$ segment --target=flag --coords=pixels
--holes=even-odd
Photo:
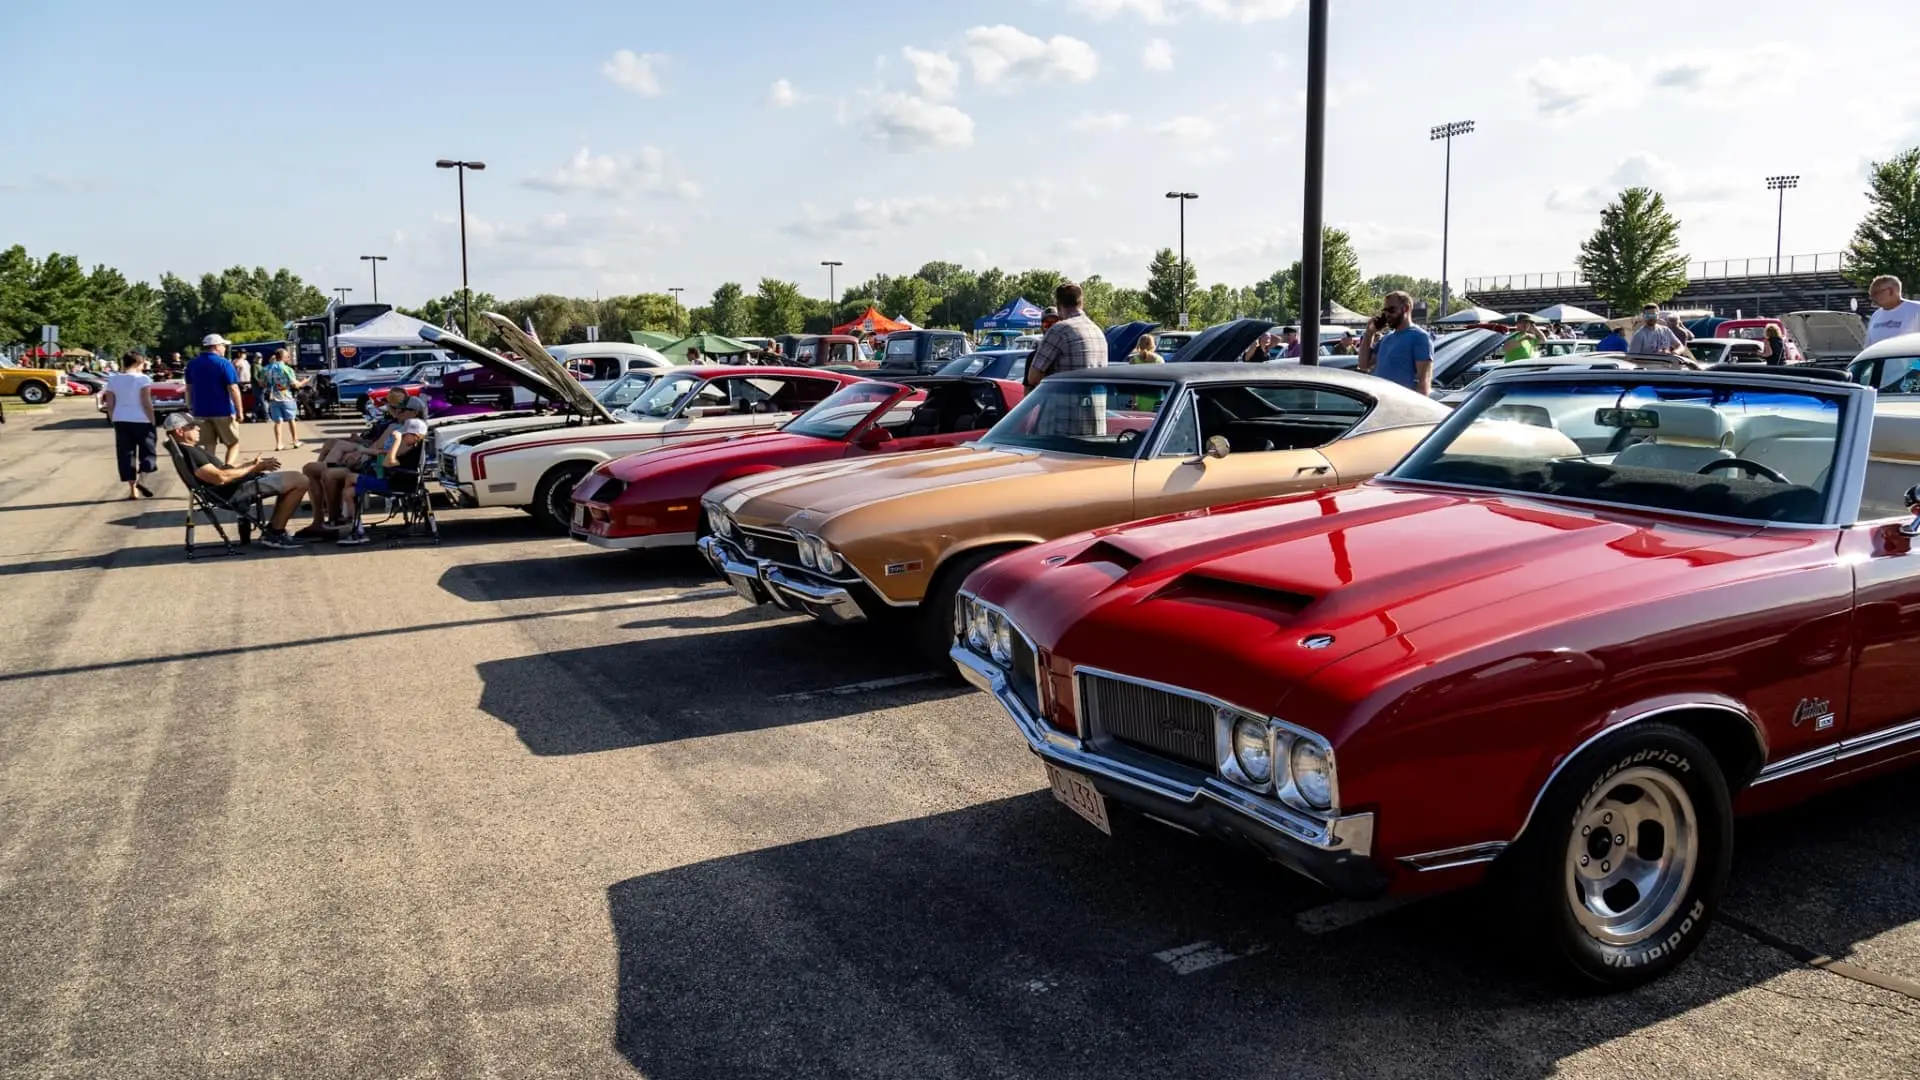
[[[530,316],[523,317],[523,331],[536,342],[540,341],[539,337]]]

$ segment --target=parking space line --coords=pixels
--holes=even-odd
[[[772,696],[770,701],[787,703],[808,701],[818,698],[844,696],[876,690],[939,680],[945,677],[941,672],[921,672],[869,680],[819,690],[790,693]]]
[[[1811,967],[1920,1001],[1920,984],[1844,961],[1837,960],[1786,940],[1741,918],[1722,912],[1719,916],[1721,923],[1759,943],[1769,946]]]
[[[1369,901],[1335,901],[1300,912],[1295,917],[1296,927],[1309,935],[1321,935],[1350,927],[1396,910],[1416,901],[1420,897],[1387,897]]]
[[[1267,944],[1256,944],[1238,952],[1230,951],[1208,940],[1201,941],[1155,953],[1154,957],[1169,965],[1177,975],[1189,975],[1266,952],[1271,946]]]

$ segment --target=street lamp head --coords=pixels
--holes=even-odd
[[[486,167],[485,163],[480,161],[469,161],[464,163],[467,169],[475,171],[483,171]]]
[[[836,267],[845,265],[842,261],[834,260],[825,260],[820,263],[824,266]]]
[[[448,169],[457,167],[460,163],[456,161],[447,159],[440,159],[435,162],[437,168]]]
[[[1797,188],[1800,177],[1796,175],[1780,175],[1766,178],[1766,182],[1768,190],[1783,190]]]
[[[358,258],[363,261],[388,261],[389,257],[382,255],[362,255]]]
[[[444,159],[440,159],[435,162],[436,167],[444,169],[461,168],[478,171],[486,168],[485,162]]]
[[[1189,192],[1170,191],[1166,194],[1165,198],[1172,199],[1189,200],[1198,198],[1197,193]]]
[[[1430,128],[1430,141],[1437,141],[1470,133],[1474,130],[1475,121],[1467,121],[1453,122],[1434,126]]]

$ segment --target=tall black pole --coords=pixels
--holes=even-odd
[[[371,261],[372,278],[373,302],[378,303],[377,261]]]
[[[1319,356],[1323,261],[1323,202],[1328,0],[1310,0],[1303,212],[1303,237],[1301,294],[1301,363],[1317,365]]]
[[[455,170],[458,177],[460,228],[462,263],[462,284],[463,336],[471,339],[470,289],[468,282],[468,263],[464,205],[464,166]]]
[[[1183,197],[1178,200],[1179,210],[1179,263],[1177,279],[1177,290],[1179,302],[1179,310],[1178,314],[1184,316],[1187,311],[1187,304],[1184,277],[1185,263],[1184,248],[1184,207],[1187,200]]]
[[[1446,138],[1445,161],[1445,169],[1443,185],[1443,232],[1441,292],[1441,306],[1439,317],[1443,318],[1449,314],[1448,259],[1450,232],[1450,181],[1451,159],[1451,134]]]

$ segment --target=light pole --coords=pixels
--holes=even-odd
[[[1780,175],[1766,178],[1767,189],[1777,191],[1779,203],[1776,236],[1776,253],[1773,272],[1777,275],[1780,271],[1784,217],[1784,195],[1786,190],[1797,188],[1800,177],[1796,175]]]
[[[1430,141],[1446,141],[1446,161],[1443,194],[1443,233],[1441,277],[1442,288],[1440,318],[1449,314],[1448,253],[1450,222],[1450,192],[1451,142],[1454,137],[1472,133],[1475,121],[1470,121],[1452,122],[1432,127],[1430,131]]]
[[[820,264],[829,270],[829,293],[828,297],[830,318],[838,302],[834,299],[835,293],[835,269],[845,264],[841,261],[835,260],[824,260]]]
[[[1304,160],[1301,298],[1300,362],[1318,365],[1320,321],[1323,284],[1323,216],[1328,0],[1310,0]]]
[[[1166,198],[1177,201],[1179,208],[1179,261],[1177,267],[1177,297],[1179,308],[1179,326],[1184,329],[1187,324],[1187,308],[1184,277],[1185,264],[1184,247],[1184,208],[1186,202],[1198,198],[1197,193],[1177,191],[1166,192]]]
[[[683,287],[669,287],[666,291],[673,294],[675,305],[675,333],[681,332],[680,325],[681,301],[679,295],[685,291]]]
[[[339,294],[338,303],[343,307],[346,301],[346,294],[353,290],[349,287],[336,287],[332,290]]]
[[[387,261],[389,257],[378,255],[363,255],[359,257],[361,261],[369,261],[371,265],[372,275],[373,302],[378,303],[378,262]]]
[[[468,284],[468,266],[464,203],[464,175],[467,170],[480,171],[486,167],[484,162],[446,159],[441,159],[435,162],[437,168],[457,170],[458,182],[462,272],[463,336],[470,337],[470,290]]]

